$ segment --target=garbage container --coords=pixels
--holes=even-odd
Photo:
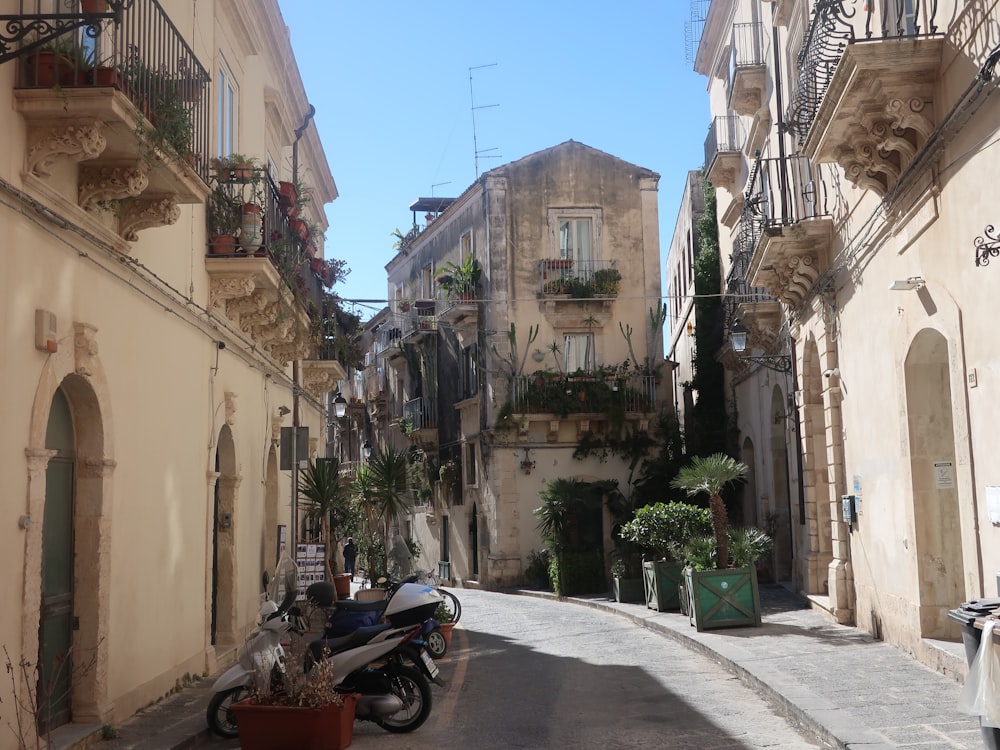
[[[967,662],[970,666],[980,646],[982,631],[974,627],[974,623],[977,618],[985,616],[1000,607],[1000,597],[973,600],[964,603],[959,607],[948,612],[949,618],[959,623],[962,627],[962,636]],[[1000,729],[991,727],[980,726],[985,749],[990,750],[1000,750]]]

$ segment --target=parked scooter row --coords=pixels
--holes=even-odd
[[[429,715],[432,703],[429,681],[443,685],[438,669],[426,650],[422,636],[432,628],[426,623],[443,598],[433,587],[407,582],[396,588],[385,603],[384,614],[387,623],[361,627],[341,636],[316,640],[309,644],[304,666],[307,670],[320,660],[332,662],[332,682],[338,692],[360,694],[356,709],[356,719],[372,721],[390,732],[409,732],[420,726]],[[284,643],[293,634],[302,636],[301,612],[293,604],[296,598],[295,563],[285,555],[279,563],[275,576],[260,608],[258,629],[252,634],[237,663],[216,680],[207,713],[208,726],[219,736],[235,738],[239,732],[230,705],[251,695],[255,680],[269,679],[275,670],[285,671]]]

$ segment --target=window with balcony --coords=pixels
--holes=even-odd
[[[477,470],[476,443],[471,442],[466,444],[465,449],[465,458],[464,462],[465,474],[465,484],[469,486],[475,486],[477,483]]]
[[[475,396],[478,392],[478,367],[477,362],[478,356],[477,349],[477,345],[473,345],[463,348],[461,354],[462,391],[461,395],[464,400]]]

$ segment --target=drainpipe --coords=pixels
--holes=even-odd
[[[293,558],[297,553],[298,529],[298,461],[297,450],[300,421],[299,399],[300,395],[299,372],[299,359],[293,359],[292,366],[293,392],[292,397],[292,416],[293,436],[291,454],[292,459],[291,480],[291,547]],[[311,104],[308,112],[305,116],[301,125],[295,132],[295,138],[292,145],[292,181],[297,184],[298,170],[298,143],[315,113],[315,107]]]

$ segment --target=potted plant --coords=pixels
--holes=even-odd
[[[687,503],[673,501],[665,503],[660,502],[637,509],[632,520],[623,525],[619,533],[621,538],[640,547],[645,557],[643,564],[643,583],[647,607],[659,611],[677,610],[681,608],[679,585],[683,579],[683,550],[689,539],[709,533],[711,526],[711,519],[707,509]]]
[[[209,195],[206,205],[206,214],[211,252],[217,254],[232,254],[236,252],[236,239],[241,226],[243,213],[243,206],[242,202],[229,194],[222,184],[217,184]]]
[[[639,553],[622,550],[617,550],[611,566],[611,572],[613,584],[613,592],[615,600],[620,603],[640,602],[644,601],[643,593],[642,561]]]
[[[438,284],[445,292],[449,300],[457,298],[464,300],[474,300],[481,276],[481,267],[473,255],[469,253],[464,258],[460,264],[449,262],[439,269],[435,277]]]
[[[305,653],[295,641],[282,673],[275,670],[262,674],[255,672],[249,698],[232,704],[230,708],[234,715],[239,732],[240,746],[245,750],[283,750],[288,747],[307,748],[318,750],[341,750],[352,743],[357,695],[340,693],[334,687],[335,662],[331,659],[322,659],[305,671]]]
[[[248,182],[253,179],[254,171],[258,167],[256,159],[237,153],[233,153],[226,156],[214,158],[211,162],[212,167],[216,172],[217,179],[221,182]]]
[[[721,493],[725,487],[745,477],[748,467],[743,463],[721,452],[707,457],[696,457],[678,473],[671,486],[686,491],[689,496],[708,494],[713,531],[713,537],[697,537],[688,541],[686,555],[688,564],[684,571],[684,583],[689,619],[698,631],[713,628],[741,626],[759,626],[761,621],[758,585],[755,566],[746,560],[731,558],[727,511]],[[754,555],[753,545],[748,545],[749,553]]]

